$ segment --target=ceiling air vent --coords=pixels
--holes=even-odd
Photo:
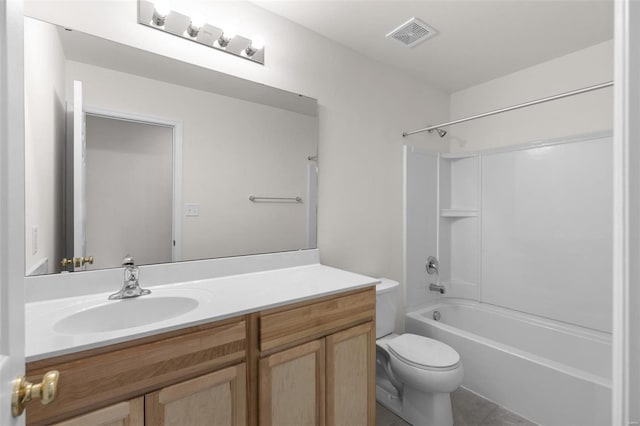
[[[413,47],[422,42],[436,35],[437,31],[419,19],[413,17],[386,35],[387,38],[391,38],[396,40],[408,47]]]

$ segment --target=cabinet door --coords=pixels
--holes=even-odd
[[[246,367],[243,363],[236,366],[231,367],[174,385],[169,386],[145,396],[145,416],[147,425],[160,426],[242,426],[246,424]]]
[[[117,404],[82,415],[60,423],[57,423],[53,426],[144,426],[144,403],[143,396],[135,399]]]
[[[325,370],[325,341],[321,339],[297,346],[271,355],[260,360],[259,371],[259,417],[261,426],[323,426],[325,421]]]
[[[326,370],[327,387],[326,392],[327,414],[327,424],[341,426],[375,425],[375,325],[371,322],[336,333],[326,338],[327,351]]]

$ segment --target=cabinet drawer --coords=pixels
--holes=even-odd
[[[149,342],[143,338],[140,344],[110,351],[100,350],[84,352],[83,357],[69,359],[62,356],[59,364],[49,362],[41,367],[37,362],[27,366],[27,379],[36,382],[47,370],[55,369],[60,372],[57,399],[49,405],[31,404],[27,411],[27,421],[29,425],[46,424],[137,396],[184,379],[212,371],[216,368],[244,361],[246,354],[246,327],[244,319],[192,332],[185,330],[183,334],[160,340],[155,339]]]
[[[324,336],[338,330],[375,319],[375,287],[340,296],[336,296],[317,302],[308,302],[288,307],[264,311],[260,314],[259,329],[260,352],[269,351],[276,348]]]

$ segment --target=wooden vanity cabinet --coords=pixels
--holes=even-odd
[[[34,362],[27,364],[27,379],[34,382],[47,371],[54,369],[60,372],[57,397],[50,405],[30,404],[26,410],[27,425],[47,425],[98,410],[154,392],[208,374],[244,364],[246,356],[246,320],[242,317],[175,331],[123,343]],[[92,426],[99,423],[88,422]]]
[[[246,365],[242,363],[222,370],[158,390],[145,396],[145,424],[155,426],[174,425],[187,426],[220,425],[241,426],[246,425]]]
[[[325,425],[325,343],[323,339],[313,341],[261,358],[259,366],[260,375],[259,406],[260,426],[295,425]]]
[[[326,365],[326,400],[327,425],[375,425],[375,322],[369,322],[331,335],[326,338],[326,352],[327,356]]]
[[[201,426],[205,425],[220,426],[246,426],[246,367],[243,363],[231,367],[163,388],[159,390],[134,399],[116,404],[55,424],[57,426],[163,426],[167,425],[182,426]]]
[[[375,426],[375,289],[370,289],[339,297],[261,313],[260,322],[260,346],[263,350],[259,363],[259,426],[298,425],[324,425]]]
[[[27,380],[36,381],[46,370],[57,369],[60,373],[58,397],[50,405],[31,404],[27,409],[27,425],[92,426],[154,426],[173,425],[188,426],[349,425],[375,425],[375,288],[369,288],[322,298],[128,342],[30,363],[27,367]]]
[[[64,421],[54,424],[54,426],[144,426],[144,397],[139,397],[134,399],[116,404]]]

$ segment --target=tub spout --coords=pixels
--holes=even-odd
[[[429,286],[429,290],[438,292],[441,294],[445,294],[445,292],[446,290],[444,285],[440,285],[432,283]]]

